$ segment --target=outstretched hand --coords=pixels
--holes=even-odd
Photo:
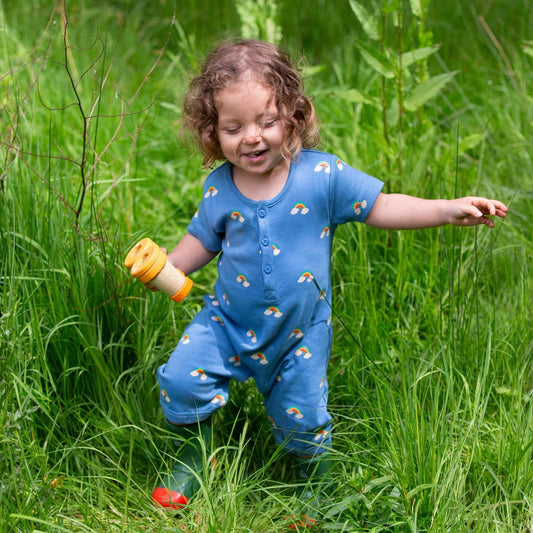
[[[459,226],[474,226],[484,224],[492,228],[494,227],[494,222],[491,217],[505,218],[508,210],[507,206],[500,201],[479,197],[465,197],[449,201],[448,223]]]

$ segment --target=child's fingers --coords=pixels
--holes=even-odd
[[[496,210],[495,206],[492,201],[485,198],[471,198],[471,204],[474,209],[472,212],[473,216],[480,217],[487,214],[493,216],[495,215]]]
[[[478,217],[484,215],[497,216],[501,218],[505,217],[508,210],[507,206],[503,203],[497,200],[490,200],[486,198],[472,198],[472,205],[478,209],[478,214],[474,215]]]
[[[502,202],[495,200],[491,200],[495,207],[496,211],[495,210],[495,215],[501,218],[505,218],[506,215],[508,211],[508,207]]]

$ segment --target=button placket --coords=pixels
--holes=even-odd
[[[258,219],[258,227],[260,239],[260,244],[262,265],[263,281],[266,292],[272,292],[275,287],[275,282],[273,263],[273,253],[272,248],[270,245],[270,236],[268,211],[264,206],[260,206],[257,211]]]

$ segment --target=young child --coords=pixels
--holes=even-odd
[[[426,200],[399,194],[383,194],[382,182],[351,167],[332,154],[311,150],[318,142],[318,122],[311,101],[303,94],[302,79],[282,51],[270,44],[250,39],[222,45],[208,56],[200,74],[193,81],[184,103],[185,124],[196,136],[206,168],[221,159],[226,161],[207,176],[200,205],[184,236],[167,258],[186,275],[199,269],[218,256],[218,275],[213,296],[205,296],[205,305],[188,326],[168,362],[158,369],[162,407],[170,429],[185,442],[177,449],[177,464],[153,492],[153,499],[164,507],[182,508],[197,489],[205,450],[211,447],[210,416],[228,401],[228,384],[231,378],[242,382],[252,377],[264,398],[264,405],[278,443],[293,454],[299,476],[319,483],[327,478],[332,419],[327,409],[328,390],[327,369],[332,340],[331,313],[330,253],[336,226],[350,221],[363,222],[376,228],[399,229],[428,228],[446,224],[495,226],[487,215],[504,218],[508,209],[502,202],[475,197],[446,200]],[[301,498],[317,497],[313,494],[306,492]]]

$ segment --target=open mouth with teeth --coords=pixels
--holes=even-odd
[[[263,155],[266,151],[267,150],[261,150],[259,151],[251,152],[246,154],[245,153],[246,157],[253,158],[257,158]]]

